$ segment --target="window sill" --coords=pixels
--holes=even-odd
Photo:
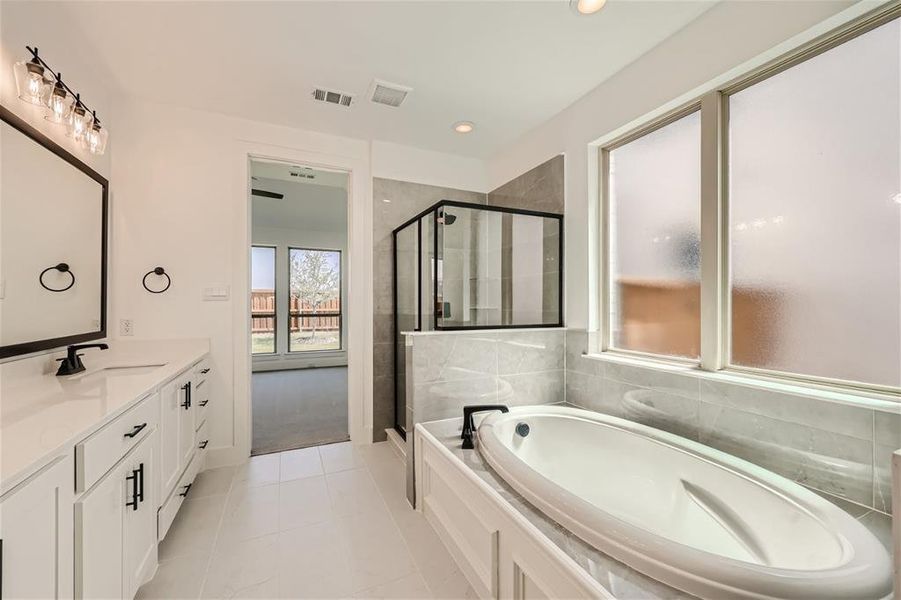
[[[662,372],[695,377],[701,380],[733,384],[776,393],[791,394],[901,415],[901,397],[887,393],[855,390],[815,383],[805,383],[753,375],[725,370],[715,372],[702,370],[696,365],[623,355],[612,352],[582,354],[583,358],[650,369]]]

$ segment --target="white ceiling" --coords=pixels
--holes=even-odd
[[[255,162],[252,166],[253,188],[284,194],[284,198],[280,199],[252,196],[252,220],[254,227],[278,228],[296,230],[341,233],[346,231],[347,202],[346,175],[320,170],[313,170],[317,179],[304,181],[288,181],[285,176],[294,167]]]
[[[479,158],[491,156],[549,118],[710,8],[716,0],[610,1],[600,13],[585,18],[573,14],[566,0],[547,1],[367,2],[82,2],[40,3],[48,18],[63,19],[97,57],[98,67],[113,74],[121,91],[155,101],[347,136],[376,139]],[[415,88],[399,109],[371,104],[365,95],[374,77]],[[315,85],[357,95],[350,109],[313,102],[310,93]],[[475,121],[476,132],[464,136],[451,131],[453,121]]]

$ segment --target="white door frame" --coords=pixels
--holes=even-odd
[[[234,455],[216,462],[241,462],[251,455],[251,377],[250,302],[251,276],[250,272],[251,234],[251,160],[256,159],[301,164],[315,168],[344,171],[348,173],[347,216],[348,255],[346,260],[348,305],[344,316],[347,320],[348,402],[348,431],[354,444],[372,443],[372,247],[372,225],[371,176],[368,156],[345,156],[252,142],[240,142],[240,164],[236,170],[240,176],[241,209],[236,216],[236,238],[234,262],[235,278],[233,328],[235,338],[234,349]]]

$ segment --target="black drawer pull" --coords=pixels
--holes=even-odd
[[[179,496],[183,497],[187,496],[193,484],[193,482],[183,487],[185,488],[183,492],[179,494]]]
[[[208,405],[209,400],[205,400],[199,403],[199,405],[200,407],[204,407]]]
[[[125,433],[123,437],[133,438],[139,434],[147,425],[146,421],[140,425],[136,425],[131,432]]]
[[[207,368],[200,370],[201,374],[207,374],[212,369],[208,368]]]
[[[181,406],[187,410],[191,408],[191,390],[192,386],[191,381],[181,386],[185,393],[185,399]]]
[[[205,449],[207,447],[208,443],[209,440],[205,440],[199,444],[199,448],[201,449]]]
[[[138,505],[140,501],[139,494],[139,485],[138,481],[139,477],[139,469],[133,469],[132,474],[126,477],[126,481],[132,481],[132,500],[126,502],[126,507],[132,507],[134,511],[138,511]]]

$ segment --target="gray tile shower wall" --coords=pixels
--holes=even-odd
[[[383,441],[386,437],[384,429],[394,426],[394,355],[392,230],[443,198],[480,204],[486,204],[486,194],[380,178],[373,178],[373,279],[374,284],[373,347],[373,435],[374,441]]]
[[[528,330],[495,330],[414,334],[409,336],[407,347],[412,377],[408,389],[409,428],[417,423],[459,416],[464,405],[483,403],[518,405],[559,403],[564,400],[564,363],[565,329],[532,329]]]
[[[583,330],[568,330],[566,336],[566,400],[574,405],[639,422],[681,435],[748,460],[817,490],[886,513],[891,511],[890,465],[892,452],[901,446],[901,414],[882,411],[830,402],[797,394],[769,391],[729,382],[714,381],[693,375],[587,358],[582,355],[588,349],[588,334]]]
[[[488,194],[488,204],[498,206],[526,209],[544,212],[564,213],[564,155],[559,155],[554,157],[499,187]]]

